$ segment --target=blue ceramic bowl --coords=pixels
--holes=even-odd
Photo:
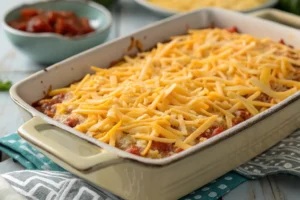
[[[60,0],[58,1],[51,0],[29,4],[25,4],[11,10],[4,16],[3,25],[6,35],[17,48],[35,62],[46,64],[53,64],[78,53],[100,44],[106,40],[112,23],[112,17],[109,11],[101,5],[91,2],[82,2],[66,0]],[[82,17],[87,17],[90,21],[91,26],[96,30],[94,32],[84,35],[71,38],[62,36],[54,33],[31,33],[20,31],[9,26],[8,22],[18,19],[20,16],[20,10],[24,8],[34,8],[46,10],[56,10],[71,11]]]

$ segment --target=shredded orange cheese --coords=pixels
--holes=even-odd
[[[260,39],[244,34],[234,33],[221,29],[204,29],[202,30],[190,30],[188,35],[173,37],[169,43],[161,44],[149,52],[139,53],[135,58],[125,57],[123,61],[108,69],[92,67],[96,74],[87,74],[83,80],[68,87],[51,91],[50,95],[54,96],[60,93],[68,93],[70,97],[58,104],[54,118],[62,122],[71,115],[80,116],[80,123],[75,128],[102,141],[125,150],[133,144],[140,148],[142,156],[157,158],[162,156],[150,147],[156,142],[170,144],[175,148],[186,149],[206,139],[203,135],[211,128],[221,126],[225,129],[232,127],[238,110],[245,110],[253,116],[283,100],[287,97],[299,91],[300,87],[298,80],[289,79],[290,74],[298,73],[295,65],[300,65],[300,51],[267,39]],[[286,89],[282,91],[276,91],[272,86],[273,82]],[[260,99],[262,93],[273,100],[268,102]],[[298,56],[289,57],[289,53]]]

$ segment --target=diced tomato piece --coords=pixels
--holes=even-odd
[[[25,23],[19,23],[16,27],[16,29],[23,31],[25,31],[27,26],[28,25],[24,22]]]
[[[85,33],[89,33],[93,31],[93,30],[90,25],[89,22],[90,21],[86,18],[82,18],[81,21],[83,28],[83,32]]]
[[[226,30],[232,33],[238,33],[238,30],[236,26],[234,26],[230,28],[226,28]]]
[[[32,18],[31,18],[28,23],[26,31],[27,30],[29,32],[35,32],[33,33],[42,32],[52,32],[52,29],[50,25],[46,20],[47,19],[37,16]]]
[[[280,39],[279,43],[285,45],[285,43],[283,39]]]
[[[65,23],[63,19],[59,18],[56,20],[55,28],[55,32],[59,34],[63,34],[64,32]]]
[[[157,150],[161,153],[167,153],[172,151],[173,150],[173,146],[172,144],[159,142],[153,141],[152,144],[151,149],[153,150]]]
[[[55,24],[58,17],[58,16],[55,12],[51,11],[50,10],[47,14],[46,13],[47,17],[49,24],[54,25]]]
[[[287,46],[291,48],[295,48],[291,45],[287,45],[283,39],[280,39],[279,43]]]
[[[78,35],[82,35],[94,31],[94,29],[90,26],[88,18],[82,18],[78,16],[74,13],[69,11],[51,11],[39,10],[31,8],[21,10],[21,18],[18,19],[9,23],[9,25],[16,29],[33,33],[50,32],[54,32],[61,35],[72,37]]]
[[[79,123],[79,119],[74,117],[69,117],[64,121],[64,125],[65,124],[73,128],[74,127],[78,125]]]
[[[79,28],[79,23],[77,22],[75,21],[77,20],[71,19],[67,20],[65,20],[65,27],[64,27],[66,31],[69,35],[76,35],[77,33],[81,33],[80,26]]]
[[[27,23],[26,21],[21,21],[19,22],[13,22],[9,24],[11,26],[16,29],[23,31],[26,31]]]
[[[140,155],[141,151],[142,150],[138,147],[134,145],[132,145],[125,151],[128,152],[132,154],[139,155]]]
[[[184,150],[182,148],[178,148],[174,151],[177,153],[182,152]]]
[[[209,137],[213,137],[219,134],[224,131],[224,128],[220,126],[220,127],[215,128],[212,132],[211,136]]]
[[[23,9],[20,11],[22,16],[27,19],[28,19],[37,15],[38,15],[38,11],[36,9],[30,8],[26,8],[24,9]]]

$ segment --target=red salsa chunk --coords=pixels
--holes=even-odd
[[[140,150],[142,149],[134,145],[131,145],[126,151],[132,154],[139,155],[140,155],[142,150]]]
[[[72,37],[89,33],[95,31],[90,25],[88,18],[78,17],[75,13],[68,11],[51,11],[39,10],[32,8],[28,8],[20,10],[21,17],[14,21],[9,22],[10,26],[21,31],[24,31],[34,33],[46,33],[44,32],[52,33],[56,33],[68,37]]]
[[[153,150],[157,150],[161,153],[168,153],[173,151],[173,145],[171,144],[159,142],[153,141],[152,144],[151,149]]]
[[[236,26],[232,26],[234,27],[226,28],[227,32],[228,31],[232,33],[238,33],[238,30]]]
[[[208,139],[215,136],[219,134],[225,130],[222,126],[212,126],[212,127],[206,130],[201,136],[202,137],[204,137]],[[200,139],[199,137],[198,139]]]
[[[64,121],[64,125],[65,124],[73,128],[78,125],[80,121],[79,120],[79,119],[75,117],[70,116]]]
[[[46,98],[37,102],[33,103],[32,105],[39,111],[49,116],[50,117],[54,117],[56,110],[56,104],[63,102],[64,98],[65,98],[65,94],[60,94],[58,95],[57,95],[52,98]]]

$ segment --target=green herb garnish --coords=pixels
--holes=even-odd
[[[0,80],[0,91],[8,91],[12,85],[12,82],[8,81],[4,82]]]

